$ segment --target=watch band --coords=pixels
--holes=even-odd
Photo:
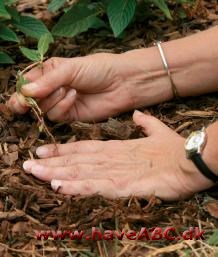
[[[200,154],[199,153],[196,153],[192,154],[190,158],[194,163],[201,173],[206,177],[216,183],[218,182],[218,176],[213,173],[206,164],[203,160]]]

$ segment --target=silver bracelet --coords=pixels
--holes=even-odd
[[[175,84],[174,83],[171,72],[170,71],[168,64],[165,57],[163,49],[161,45],[162,42],[161,41],[157,41],[155,44],[158,48],[163,64],[164,68],[167,73],[168,77],[169,77],[173,93],[175,98],[180,98]]]

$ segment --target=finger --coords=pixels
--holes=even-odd
[[[57,90],[45,99],[40,102],[39,106],[42,111],[42,112],[46,113],[52,108],[66,96],[66,89],[63,87],[61,87],[61,88]]]
[[[36,80],[44,74],[45,74],[56,68],[62,64],[66,61],[66,58],[54,57],[49,59],[44,62],[43,63],[43,68],[39,67],[38,66],[33,68],[29,71],[24,74],[25,79],[31,82]]]
[[[110,141],[105,142],[97,140],[87,140],[85,141],[80,141],[71,143],[63,144],[59,144],[53,145],[55,144],[44,145],[40,147],[37,148],[36,153],[39,157],[40,158],[48,158],[70,154],[74,154],[79,153],[77,154],[90,153],[94,153],[103,152],[106,147],[112,147],[112,148],[116,147],[115,141],[113,141],[113,146]]]
[[[71,65],[69,65],[69,63],[70,59],[66,59],[64,63],[64,64],[58,66],[34,80],[34,82],[30,83],[27,84],[22,87],[21,92],[26,96],[34,97],[38,98],[42,98],[46,97],[59,88],[64,85],[70,84],[72,77],[72,72]]]
[[[114,164],[115,168],[111,167],[106,163],[94,163],[90,164],[84,163],[77,163],[73,165],[66,167],[55,167],[40,165],[33,165],[30,173],[37,177],[39,179],[46,181],[51,181],[52,179],[69,180],[78,180],[90,178],[88,179],[111,179],[122,180],[122,188],[124,184],[129,182],[127,181],[132,181],[136,174],[133,175],[134,165],[128,165],[124,163],[120,164]],[[145,172],[140,169],[140,178]],[[139,177],[139,172],[137,172],[137,173]]]
[[[69,110],[72,106],[76,99],[76,90],[72,89],[67,92],[66,97],[59,102],[50,110],[47,113],[48,118],[52,121],[67,121],[69,116]]]
[[[133,170],[136,169],[136,166],[139,165],[143,168],[146,166],[149,166],[149,162],[146,160],[134,160],[134,161],[128,158],[130,156],[123,154],[121,154],[115,159],[113,155],[109,155],[105,153],[84,153],[82,154],[70,154],[57,157],[47,158],[46,159],[28,160],[24,162],[23,167],[25,171],[30,172],[34,169],[34,166],[38,166],[39,165],[49,167],[70,167],[77,164],[94,164],[98,165],[102,164],[105,168],[108,167],[111,169],[117,168],[118,169],[126,169],[126,166],[131,167]]]
[[[28,82],[32,82],[43,75],[43,71],[44,73],[46,69],[47,70],[45,65],[45,68],[42,70],[41,68],[37,67],[32,68],[32,69],[24,74],[25,81],[26,79]]]
[[[26,113],[28,111],[29,107],[28,103],[26,102],[24,97],[20,94],[16,93],[14,93],[10,98],[8,102],[7,101],[7,105],[12,112],[22,114]]]
[[[34,165],[42,165],[52,167],[67,167],[71,166],[75,164],[82,163],[90,163],[94,164],[108,161],[111,161],[111,157],[110,159],[107,155],[99,153],[99,154],[92,153],[86,154],[88,153],[85,153],[81,154],[70,154],[57,157],[54,157],[45,159],[29,160],[24,162],[23,166],[26,171],[31,171]]]
[[[86,196],[95,194],[99,194],[103,196],[108,198],[112,198],[123,197],[128,196],[129,193],[128,190],[120,190],[116,185],[113,180],[106,179],[98,180],[89,179],[85,180],[68,181],[62,180],[52,180],[51,183],[51,187],[52,187],[54,191],[64,194],[69,195],[82,195]]]
[[[172,130],[159,120],[153,116],[149,115],[147,115],[141,112],[136,110],[133,115],[133,119],[136,124],[137,125],[142,127],[144,131],[144,133],[148,136],[150,136],[154,134],[162,134],[164,130],[165,132],[166,130],[170,132]]]

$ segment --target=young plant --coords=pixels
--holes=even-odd
[[[24,47],[19,48],[24,55],[24,56],[28,58],[30,60],[34,62],[23,70],[18,72],[17,77],[16,90],[17,94],[22,94],[21,92],[22,86],[30,82],[26,80],[23,75],[26,72],[32,68],[36,66],[43,70],[43,62],[45,58],[46,57],[44,57],[47,52],[49,48],[49,44],[53,42],[53,39],[50,33],[45,33],[47,34],[42,35],[39,40],[37,49],[31,49]],[[28,103],[39,122],[40,123],[39,128],[40,132],[44,131],[52,140],[55,144],[55,140],[53,136],[50,132],[45,123],[43,116],[43,114],[36,101],[31,97],[25,97],[22,95],[27,103]]]
[[[10,55],[10,51],[6,51],[4,46],[8,41],[13,46],[19,46],[19,45],[23,38],[22,33],[27,37],[39,39],[43,35],[49,32],[43,22],[39,20],[32,16],[26,15],[22,15],[17,12],[15,5],[18,0],[0,0],[0,44],[1,42],[0,51],[0,64],[11,64],[15,62]]]

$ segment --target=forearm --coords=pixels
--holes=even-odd
[[[194,35],[180,39],[163,43],[162,45],[174,82],[181,97],[192,96],[218,91],[218,47],[217,49],[218,41],[218,26],[203,32],[198,33]],[[157,47],[151,47],[151,48],[135,50],[126,53],[126,55],[134,65],[137,65],[139,70],[143,71],[145,75],[144,78],[144,88],[142,82],[136,89],[137,106],[150,105],[163,101],[170,100],[173,96],[169,79],[163,67],[162,61]],[[156,97],[154,101],[150,103],[146,94],[149,88],[152,90],[156,90]],[[143,92],[145,87],[146,92]]]
[[[189,37],[184,38],[179,40],[173,41],[166,43],[165,48],[166,55],[168,59],[169,64],[172,68],[173,77],[176,85],[181,96],[192,96],[218,91],[218,48],[217,49],[218,41],[218,25],[216,27]]]

